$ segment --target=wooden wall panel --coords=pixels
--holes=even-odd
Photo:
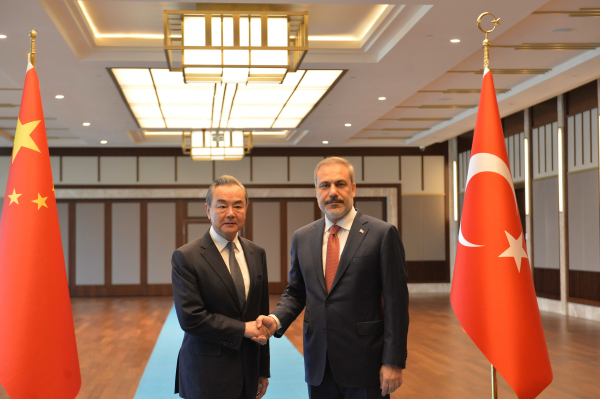
[[[534,283],[535,289],[537,296],[552,299],[560,299],[560,271],[556,269],[534,268]]]
[[[433,283],[450,282],[449,269],[446,261],[407,261],[408,283]]]
[[[402,156],[401,159],[402,183],[402,194],[413,194],[422,192],[423,185],[422,156]]]
[[[252,157],[252,182],[256,184],[283,184],[288,182],[288,157]]]
[[[424,227],[422,222],[423,208],[422,196],[402,196],[402,224],[400,228],[401,237],[405,248],[406,256],[406,261],[424,261],[423,234]]]
[[[204,200],[200,201],[193,201],[193,200],[187,202],[187,217],[196,217],[207,218],[207,215],[205,205],[206,202]]]
[[[61,236],[67,276],[67,281],[69,277],[68,269],[69,261],[69,207],[68,203],[58,202],[57,205],[57,211],[59,220]],[[1,203],[0,205],[0,211],[1,209]]]
[[[567,120],[567,162],[568,172],[584,171],[593,168],[598,168],[598,107],[575,115],[569,116]]]
[[[111,259],[112,273],[111,284],[115,285],[132,284],[137,285],[141,284],[141,259],[140,255],[141,235],[140,223],[141,221],[141,210],[139,202],[130,202],[124,203],[112,202],[112,244]]]
[[[324,157],[320,156],[300,157],[296,156],[292,156],[289,160],[289,165],[290,183],[301,184],[314,184],[314,170],[316,166]]]
[[[147,206],[148,211],[147,222],[147,284],[171,284],[171,259],[173,251],[176,249],[176,206],[174,202],[149,202]]]
[[[576,270],[569,270],[569,300],[572,302],[576,302],[591,305],[600,306],[600,273],[596,272]]]
[[[557,121],[558,117],[557,100],[557,96],[546,101],[531,107],[531,127],[534,128],[553,123]]]
[[[175,183],[175,165],[176,157],[140,157],[138,161],[139,173],[139,183],[144,184],[171,184]]]
[[[577,114],[598,107],[598,95],[597,80],[594,80],[584,85],[565,93],[566,105],[566,115],[569,116]]]
[[[267,256],[267,262],[269,278],[269,283],[282,282],[281,263],[280,229],[281,223],[280,200],[253,200],[250,205],[252,208],[252,241],[265,249]]]
[[[224,175],[231,175],[235,177],[243,184],[251,183],[250,174],[250,157],[245,157],[240,161],[235,162],[227,161],[214,161],[214,174],[215,178]]]
[[[177,156],[177,183],[186,184],[211,184],[213,181],[213,162],[204,162],[194,161],[188,156]]]
[[[52,173],[53,182],[56,183],[60,183],[61,181],[61,157],[57,156],[51,156],[50,158]]]
[[[381,220],[387,221],[385,215],[385,199],[375,201],[367,200],[361,200],[360,198],[356,198],[354,204],[357,209],[364,214],[377,218]]]
[[[535,268],[559,269],[559,228],[558,195],[558,178],[549,178],[535,181],[532,183],[532,202],[533,216],[532,220],[533,228],[533,259]]]
[[[447,256],[446,252],[445,217],[445,200],[444,196],[421,196],[423,207],[423,212],[421,222],[423,229],[423,260],[432,261],[445,261]]]
[[[11,162],[11,157],[9,156],[1,156],[0,159],[0,193],[1,193],[3,197],[6,191],[9,169]]]
[[[295,231],[304,226],[314,221],[315,220],[314,207],[317,200],[298,200],[296,201],[287,201],[287,247],[286,256],[287,260],[286,265],[286,269],[288,273],[291,265],[290,255],[292,238]],[[287,274],[283,280],[287,283]]]
[[[395,156],[364,156],[364,179],[370,183],[397,183],[400,179],[400,172],[399,157]]]
[[[107,156],[105,157],[100,157],[100,182],[103,184],[135,184],[137,180],[138,170],[137,157],[117,157]]]
[[[445,161],[443,156],[430,156],[426,157],[423,157],[423,193],[432,194],[445,194],[445,175],[444,171]]]
[[[61,183],[68,184],[98,184],[98,157],[72,156],[62,157],[62,178]]]
[[[80,286],[89,285],[105,285],[105,279],[105,207],[104,203],[76,203],[76,285]]]
[[[363,157],[361,156],[341,156],[344,158],[348,160],[352,165],[354,169],[355,173],[355,182],[359,183],[363,181],[363,177],[364,175],[362,167],[363,167]]]
[[[569,270],[600,272],[600,213],[599,182],[598,169],[593,169],[584,172],[572,173],[568,175],[568,207],[569,221],[568,225],[569,247]],[[600,293],[600,285],[597,289]]]

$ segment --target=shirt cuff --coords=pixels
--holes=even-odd
[[[278,317],[273,314],[269,314],[268,316],[273,318],[276,321],[277,325],[277,330],[281,329],[282,327],[282,326],[279,319],[278,318]]]

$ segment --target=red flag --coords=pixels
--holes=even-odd
[[[553,377],[535,292],[510,169],[495,93],[492,75],[486,68],[483,81],[467,179],[451,295],[452,307],[463,328],[477,346],[509,384],[520,399],[534,399],[551,383]]]
[[[48,399],[74,399],[81,386],[81,380],[71,308],[48,147],[38,79],[35,69],[30,63],[26,75],[5,196],[0,223],[0,382],[11,399],[43,398]]]

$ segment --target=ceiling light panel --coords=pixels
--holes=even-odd
[[[311,90],[309,89],[305,90],[297,89],[294,93],[289,100],[287,105],[314,105],[323,95],[327,91],[324,89],[319,89]]]
[[[161,105],[170,104],[187,104],[208,105],[212,107],[214,92],[214,87],[210,88],[195,88],[192,86],[188,88],[180,88],[180,89],[168,87],[156,87]]]
[[[280,74],[285,76],[280,84],[270,82],[252,81],[245,83],[216,84],[212,83],[184,84],[182,72],[171,72],[167,69],[113,68],[112,72],[134,116],[142,128],[194,129],[217,128],[226,129],[283,128],[287,129],[296,128],[322,98],[342,74],[343,70],[323,70],[287,72],[274,69],[252,68],[243,71],[250,79],[261,75]],[[212,68],[221,73],[225,73],[225,68]]]

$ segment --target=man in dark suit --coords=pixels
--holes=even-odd
[[[343,158],[332,157],[321,161],[315,169],[315,181],[318,203],[326,217],[297,230],[292,239],[291,257],[292,261],[288,287],[271,315],[258,317],[257,327],[267,326],[271,333],[280,338],[306,306],[303,326],[305,373],[310,399],[367,399],[387,397],[402,384],[402,370],[405,366],[407,353],[408,301],[407,278],[403,247],[398,230],[395,226],[356,211],[353,206],[356,187],[352,165]]]
[[[250,241],[238,236],[238,232],[244,225],[248,203],[248,196],[244,186],[232,176],[221,176],[210,186],[206,199],[206,210],[212,226],[204,236],[183,246],[175,251],[172,258],[172,279],[175,307],[180,325],[185,332],[178,359],[175,387],[175,392],[188,399],[260,399],[265,394],[270,376],[269,351],[266,329],[258,330],[255,320],[258,316],[268,314],[269,306],[267,267],[265,251]]]

